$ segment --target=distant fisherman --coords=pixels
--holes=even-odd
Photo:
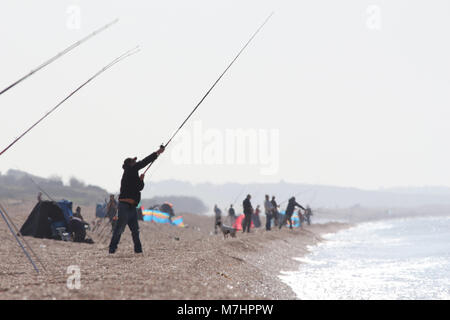
[[[257,205],[252,215],[252,221],[254,225],[255,228],[259,228],[261,226],[261,222],[260,219],[259,214],[261,210],[260,209],[260,205]]]
[[[272,204],[270,200],[269,199],[269,195],[265,195],[265,200],[264,204],[266,219],[266,230],[269,231],[271,230],[271,222],[273,215],[273,211],[274,209]]]
[[[233,208],[233,204],[231,204],[229,209],[228,211],[228,215],[230,220],[230,224],[233,225],[236,219],[235,209]]]
[[[222,223],[221,219],[221,215],[222,213],[220,209],[219,209],[217,205],[214,206],[215,219],[214,226],[214,231],[216,235],[217,233],[217,228],[220,227],[221,223]]]
[[[296,206],[302,208],[300,209],[307,210],[295,201],[297,200],[294,197],[290,198],[285,212],[284,222],[279,224],[279,230],[288,220],[290,227],[291,230],[292,228],[292,222],[291,218]]]
[[[272,198],[271,203],[273,208],[272,215],[274,219],[274,224],[276,227],[279,223],[279,214],[278,209],[279,205],[277,203],[275,199],[275,196],[272,196]]]
[[[310,225],[311,223],[311,217],[313,214],[311,209],[308,205],[305,211],[305,216],[307,224]]]
[[[110,194],[110,199],[106,207],[106,216],[109,220],[110,223],[112,227],[112,231],[113,233],[117,220],[117,216],[118,205],[116,200],[115,199],[114,194]]]
[[[137,157],[125,159],[122,167],[124,171],[121,181],[118,210],[118,218],[109,247],[109,253],[115,253],[122,234],[127,224],[131,230],[135,253],[142,253],[142,247],[139,236],[139,230],[136,206],[141,201],[141,192],[144,187],[144,174],[139,176],[139,171],[145,167],[150,163],[156,160],[161,153],[165,151],[162,145],[159,150],[151,154],[137,163]]]
[[[251,202],[250,203],[251,196],[249,193],[246,198],[243,202],[243,206],[245,218],[244,217],[242,225],[243,231],[244,232],[245,232],[249,233],[252,219],[251,219],[253,212],[253,208]]]

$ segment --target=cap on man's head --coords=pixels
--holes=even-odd
[[[126,166],[130,166],[130,165],[133,160],[136,161],[137,159],[137,157],[133,157],[135,158],[127,158],[124,160],[123,167]]]

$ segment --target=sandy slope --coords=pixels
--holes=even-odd
[[[266,232],[261,229],[255,230],[250,234],[239,233],[237,238],[224,240],[222,236],[212,234],[213,222],[211,217],[185,214],[184,218],[188,228],[182,228],[145,222],[140,223],[144,254],[138,255],[133,253],[130,233],[128,229],[124,233],[117,253],[111,256],[107,252],[109,237],[100,243],[96,234],[91,234],[96,243],[92,245],[33,238],[27,237],[27,240],[46,265],[48,272],[37,275],[28,262],[2,220],[0,224],[0,299],[294,299],[295,295],[288,286],[279,281],[277,276],[280,270],[291,270],[298,267],[298,263],[290,257],[306,254],[307,246],[321,241],[321,234],[335,232],[350,225],[339,223],[330,223],[322,225],[315,225],[296,230],[283,229]],[[21,226],[34,204],[30,203],[21,206],[15,205],[7,208],[17,226]],[[69,290],[66,284],[68,276],[67,268],[72,265],[79,266],[81,273],[81,289]],[[93,220],[93,208],[83,208],[82,212],[87,220]],[[85,212],[92,212],[91,216]]]

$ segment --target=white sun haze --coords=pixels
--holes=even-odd
[[[450,152],[445,146],[446,137],[450,136],[449,116],[450,52],[450,3],[446,1],[293,1],[239,1],[183,0],[163,1],[62,1],[25,1],[3,0],[0,5],[0,26],[2,49],[0,53],[0,90],[62,49],[118,16],[118,23],[50,65],[0,97],[1,124],[0,129],[0,150],[85,80],[122,52],[139,44],[142,49],[140,53],[113,67],[80,91],[0,158],[0,170],[4,173],[13,167],[41,176],[61,175],[66,181],[72,176],[112,191],[118,190],[123,159],[130,156],[145,157],[168,139],[250,36],[271,11],[275,11],[275,15],[185,126],[185,132],[193,134],[196,125],[201,124],[203,134],[224,137],[227,130],[250,129],[267,133],[278,130],[277,168],[271,175],[262,174],[262,163],[174,163],[171,153],[176,144],[171,145],[151,170],[153,180],[177,179],[195,182],[276,182],[282,179],[286,181],[372,188],[406,185],[448,185]],[[79,28],[73,22],[74,7],[79,9]],[[204,137],[202,149],[208,146],[208,137]],[[223,152],[229,153],[234,151],[224,147]]]

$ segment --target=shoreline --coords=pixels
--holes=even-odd
[[[0,300],[31,299],[97,299],[101,300],[118,299],[143,299],[147,300],[170,299],[180,300],[279,299],[297,299],[292,289],[279,278],[281,271],[297,270],[301,262],[293,259],[309,253],[307,247],[324,240],[321,236],[348,228],[352,224],[333,222],[322,224],[313,224],[302,229],[278,229],[267,232],[263,228],[255,229],[249,234],[237,233],[237,237],[224,239],[222,234],[213,235],[213,217],[184,214],[185,228],[140,221],[141,237],[145,254],[134,254],[130,232],[127,227],[123,235],[117,252],[110,256],[107,251],[109,237],[105,237],[103,243],[99,243],[96,234],[89,233],[96,243],[92,244],[76,243],[26,237],[27,241],[46,266],[47,273],[36,274],[3,222],[0,226],[0,240],[2,244],[0,248]],[[15,224],[20,228],[33,206],[20,206],[7,209]],[[68,266],[76,266],[80,271],[80,289],[67,289],[67,280],[72,274],[68,272]],[[90,222],[94,217],[86,213],[85,218]],[[87,208],[83,208],[83,212],[95,212]]]

